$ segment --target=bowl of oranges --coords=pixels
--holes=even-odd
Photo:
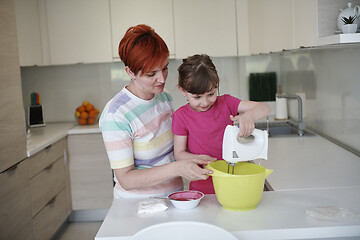
[[[92,125],[96,123],[98,114],[99,114],[99,110],[95,108],[93,104],[89,103],[88,101],[84,101],[82,104],[82,105],[77,107],[75,112],[75,116],[77,120],[80,125]]]

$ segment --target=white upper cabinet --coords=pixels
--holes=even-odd
[[[266,0],[248,0],[249,8],[249,18],[250,40],[250,52],[253,54],[276,52],[286,49],[293,49],[293,41],[294,43],[293,32],[294,27],[293,18],[293,0],[274,0],[270,1]]]
[[[317,45],[318,31],[318,23],[317,4],[317,0],[294,0],[294,48],[307,47],[313,46]]]
[[[43,65],[43,52],[41,38],[41,34],[39,12],[38,0],[15,0],[16,18],[17,35],[18,41],[19,54],[20,66],[26,66]]]
[[[112,61],[111,48],[111,41],[109,9],[109,5],[108,1],[96,0],[46,0],[47,28],[49,44],[50,60],[50,65],[63,64],[84,63],[107,62]]]
[[[249,37],[249,23],[248,4],[248,0],[236,0],[236,7],[237,27],[237,39],[238,55],[241,56],[245,56],[250,54]]]
[[[110,0],[111,31],[112,35],[112,57],[115,59],[119,59],[118,48],[120,41],[129,27],[141,24],[145,24],[151,27],[161,36],[168,46],[170,53],[170,57],[174,57],[175,52],[174,31],[173,12],[172,1],[168,0],[155,0],[151,1],[145,0]]]
[[[15,0],[16,11],[20,66],[49,65],[119,61],[118,50],[119,43],[128,28],[140,24],[150,25],[166,42],[170,52],[170,58],[182,59],[194,54],[206,53],[212,57],[242,56],[308,47],[323,45],[356,42],[360,42],[360,33],[352,34],[337,34],[337,18],[341,8],[346,8],[348,0],[197,0],[75,0]],[[360,0],[353,0],[353,6],[360,5]]]
[[[235,0],[224,0],[220,1],[216,0],[174,0],[174,22],[175,30],[176,58],[185,58],[191,55],[205,53],[212,57],[231,56],[237,56],[237,40],[236,17],[236,11]]]

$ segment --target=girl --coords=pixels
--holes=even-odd
[[[183,60],[183,62],[179,67],[178,87],[183,96],[187,99],[188,103],[174,112],[172,123],[172,131],[174,135],[174,153],[176,159],[184,159],[208,156],[218,159],[222,159],[222,144],[223,136],[226,126],[233,123],[233,121],[237,121],[240,127],[239,136],[244,137],[251,135],[254,129],[254,122],[258,119],[265,117],[269,114],[271,109],[267,104],[250,101],[240,100],[227,94],[218,97],[219,78],[216,69],[209,56],[205,55],[195,55]],[[189,189],[200,191],[206,194],[215,194],[211,177],[205,180],[191,181]]]

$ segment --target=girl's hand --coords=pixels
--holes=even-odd
[[[239,126],[240,130],[238,135],[241,137],[246,137],[251,135],[255,127],[254,120],[249,116],[245,113],[244,114],[235,116],[235,117],[231,115],[230,117],[231,121],[235,121],[239,123]]]

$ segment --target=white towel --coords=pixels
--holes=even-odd
[[[138,214],[144,214],[160,212],[167,210],[168,208],[164,200],[158,199],[150,199],[152,200],[147,200],[139,203],[138,210]]]

